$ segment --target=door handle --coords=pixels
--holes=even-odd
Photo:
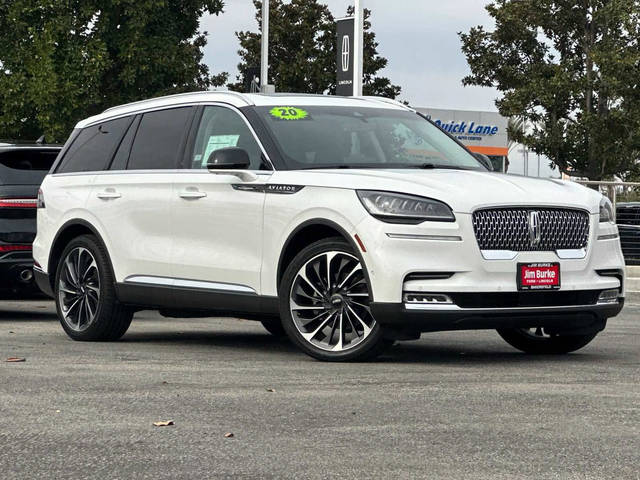
[[[112,188],[108,188],[103,191],[104,192],[99,192],[97,195],[98,198],[105,200],[112,199],[116,199],[121,197],[121,194],[116,191],[116,190]]]
[[[186,189],[188,190],[181,191],[179,194],[180,197],[186,199],[197,199],[202,198],[207,196],[207,193],[199,191],[200,190],[194,189]]]

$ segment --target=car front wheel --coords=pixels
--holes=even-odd
[[[341,238],[332,238],[319,241],[300,251],[287,268],[280,286],[279,299],[281,316],[285,330],[292,341],[308,354],[318,359],[328,361],[347,361],[372,359],[393,342],[384,338],[382,328],[373,318],[370,308],[371,295],[365,268],[351,246]]]

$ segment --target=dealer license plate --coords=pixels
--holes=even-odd
[[[537,290],[560,289],[560,263],[519,263],[517,270],[517,280],[518,290]]]

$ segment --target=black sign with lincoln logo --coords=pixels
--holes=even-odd
[[[340,96],[349,96],[353,95],[353,90],[354,48],[354,38],[355,22],[353,16],[336,20],[337,40],[337,81],[336,94]]]

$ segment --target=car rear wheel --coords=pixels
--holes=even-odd
[[[68,336],[75,340],[90,341],[101,341],[116,340],[123,336],[131,324],[133,312],[119,303],[116,298],[113,276],[105,249],[92,235],[83,235],[71,241],[63,252],[56,272],[55,287],[56,307],[61,324]]]
[[[597,333],[572,335],[566,334],[552,334],[548,333],[541,327],[536,328],[522,329],[509,328],[511,329],[498,329],[497,332],[505,341],[515,348],[530,354],[566,354],[580,349],[588,344],[596,337]]]
[[[369,305],[371,300],[369,284],[363,264],[350,245],[340,237],[318,241],[299,252],[286,270],[280,288],[279,296],[281,316],[284,328],[292,341],[308,354],[320,360],[335,361],[365,360],[375,357],[393,342],[384,338],[382,328],[373,318]]]

